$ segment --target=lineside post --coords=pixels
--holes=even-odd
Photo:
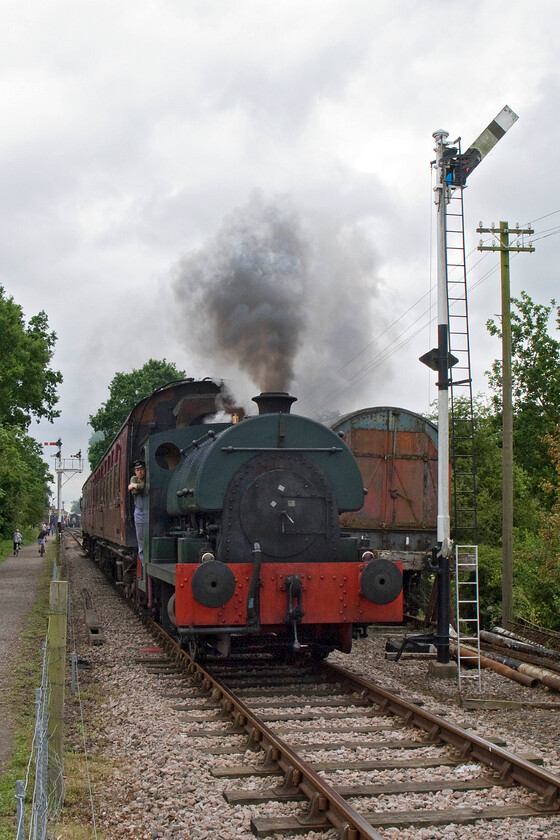
[[[67,625],[68,581],[54,581],[50,582],[50,603],[48,629],[48,677],[50,688],[48,731],[49,744],[50,748],[58,760],[57,767],[49,761],[49,788],[59,784],[58,770],[62,766],[63,750],[63,723]]]
[[[478,251],[500,251],[501,265],[502,354],[502,407],[503,429],[502,460],[502,625],[507,628],[513,620],[513,416],[512,393],[512,343],[509,253],[513,251],[518,252],[534,252],[535,248],[531,245],[518,244],[517,237],[534,234],[534,229],[509,228],[508,222],[501,220],[499,228],[483,228],[481,222],[477,229],[477,233],[490,233],[499,238],[499,244],[484,246],[481,241],[478,247]],[[516,237],[516,243],[510,245],[509,235]]]

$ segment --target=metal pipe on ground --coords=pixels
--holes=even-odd
[[[546,668],[532,665],[497,653],[486,651],[486,658],[496,662],[512,669],[519,674],[539,682],[556,691],[560,691],[560,677],[555,673]],[[470,650],[472,659],[472,652],[476,650],[467,645],[465,649]],[[530,683],[523,683],[528,685]]]
[[[525,663],[521,663],[519,670],[520,672],[529,676],[532,676],[548,687],[560,692],[560,677],[547,669]]]
[[[553,672],[560,674],[560,661],[554,661],[549,659],[545,659],[541,656],[530,654],[520,651],[512,651],[497,644],[491,644],[485,640],[485,647],[486,655],[490,655],[489,651],[502,655],[509,653],[515,654],[516,660],[529,664],[534,665],[540,668],[545,668]]]
[[[485,656],[480,655],[480,664],[482,668],[489,669],[494,671],[522,685],[530,687],[534,687],[537,683],[537,679],[506,666]],[[459,653],[456,643],[453,643],[453,652],[458,657],[459,655],[472,663],[473,653],[477,653],[475,649],[468,646],[462,645]]]
[[[548,649],[543,646],[521,641],[511,636],[508,631],[495,632],[503,628],[495,628],[492,632],[480,630],[480,638],[492,644],[498,644],[520,652],[532,654],[539,653],[543,656],[547,656],[552,659],[560,659],[560,653]]]
[[[502,664],[517,671],[520,671],[520,667],[524,664],[522,661],[503,654],[502,652],[493,650],[491,651],[485,650],[485,655],[486,657]]]

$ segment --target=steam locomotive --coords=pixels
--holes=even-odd
[[[167,385],[137,404],[83,488],[82,517],[84,547],[129,596],[136,599],[196,657],[210,651],[226,657],[236,648],[262,647],[287,651],[305,648],[319,657],[334,649],[349,652],[354,638],[371,623],[403,621],[402,565],[365,549],[361,534],[340,529],[341,515],[363,508],[364,484],[356,459],[338,434],[322,424],[290,412],[295,398],[286,393],[263,393],[254,398],[259,414],[245,417],[235,406],[223,385],[209,380],[184,380]],[[139,561],[132,516],[132,499],[127,489],[132,463],[138,458],[146,462],[144,562]]]

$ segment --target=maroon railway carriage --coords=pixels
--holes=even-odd
[[[230,398],[222,385],[208,379],[197,381],[190,379],[171,383],[157,390],[135,406],[101,460],[84,485],[81,503],[82,528],[87,548],[94,540],[103,540],[122,549],[128,554],[135,557],[137,548],[133,516],[133,498],[127,489],[132,471],[132,464],[135,460],[144,458],[144,442],[149,436],[171,428],[180,428],[198,424],[231,406]]]

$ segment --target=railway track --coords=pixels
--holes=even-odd
[[[303,659],[293,663],[274,663],[267,657],[203,664],[194,662],[155,624],[151,628],[168,657],[165,661],[145,660],[144,666],[165,675],[183,669],[194,682],[200,695],[206,697],[192,738],[208,740],[205,752],[218,760],[211,774],[232,783],[223,793],[228,804],[292,803],[293,811],[273,817],[252,817],[251,828],[256,837],[297,834],[334,829],[341,840],[379,840],[385,827],[465,825],[482,819],[496,822],[559,813],[560,780],[524,756],[511,754],[503,745],[486,740],[334,664]],[[419,794],[438,796],[444,790],[454,807],[441,807],[441,795],[436,808],[416,810],[408,804]],[[460,798],[471,791],[480,791],[485,804],[468,807]],[[174,705],[175,710],[185,709],[193,723],[193,705]],[[392,771],[397,780],[386,780]],[[384,781],[375,782],[381,773]]]
[[[511,754],[503,743],[493,743],[446,721],[410,699],[393,693],[334,664],[304,658],[280,663],[265,655],[202,663],[195,662],[148,618],[143,618],[158,647],[155,651],[143,653],[135,662],[151,683],[155,680],[161,709],[185,722],[179,724],[178,749],[187,745],[188,756],[200,756],[223,794],[223,809],[241,809],[247,821],[246,805],[251,814],[250,830],[258,837],[302,836],[346,840],[395,837],[408,826],[433,826],[430,837],[447,836],[446,828],[488,821],[494,837],[509,837],[508,821],[531,817],[549,817],[560,827],[560,780],[531,761],[529,756]]]

